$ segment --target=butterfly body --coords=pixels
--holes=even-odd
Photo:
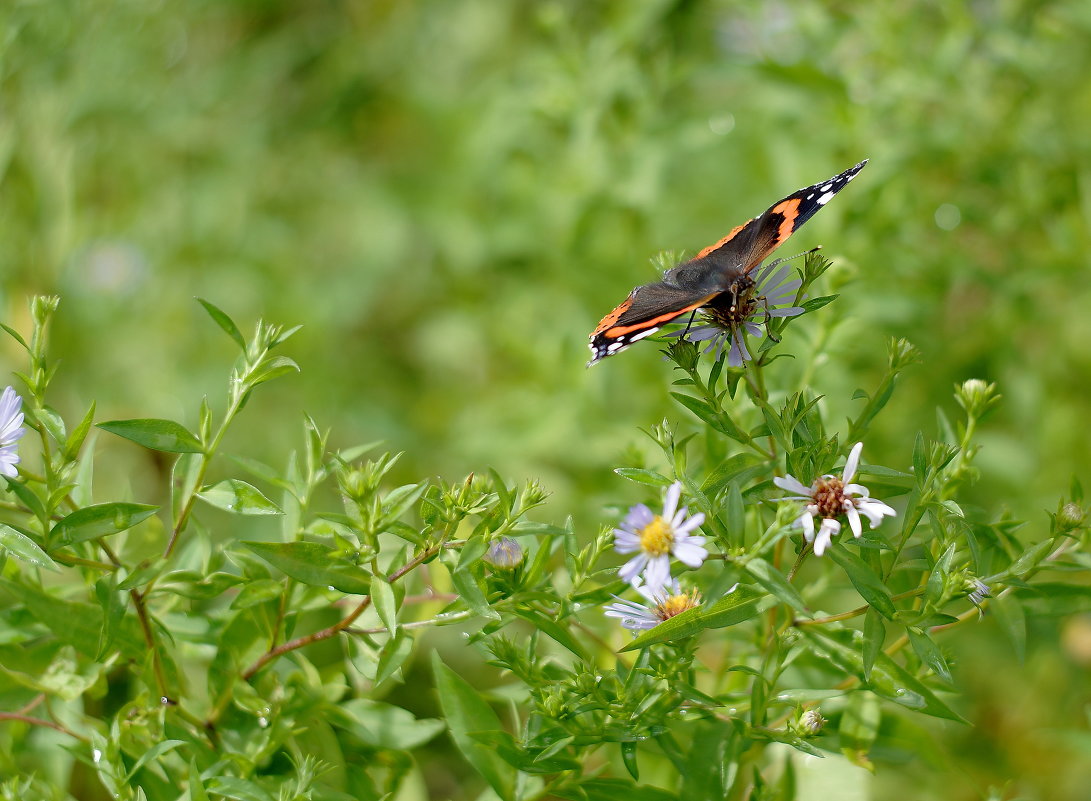
[[[840,191],[867,164],[866,160],[825,181],[804,188],[777,202],[762,214],[735,228],[721,240],[703,249],[693,258],[668,270],[660,281],[635,288],[623,302],[603,318],[590,336],[591,364],[623,350],[635,342],[655,333],[664,325],[687,313],[707,306],[715,318],[726,320],[739,319],[740,308],[753,301],[752,295],[756,284],[751,274],[765,258]]]

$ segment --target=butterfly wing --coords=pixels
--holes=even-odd
[[[717,279],[720,286],[726,288],[733,277],[751,272],[853,179],[867,163],[866,159],[853,167],[831,178],[799,190],[774,204],[762,214],[734,229],[724,238],[700,251],[692,261],[675,268],[664,276],[664,280],[671,280],[670,272],[680,271],[699,265],[710,279]]]
[[[643,338],[655,333],[663,325],[686,313],[705,305],[718,291],[710,293],[688,289],[660,282],[638,287],[631,292],[628,298],[602,319],[590,336],[590,347],[593,354],[588,366],[606,357],[617,353]]]
[[[635,288],[627,299],[602,319],[590,336],[592,356],[589,365],[623,350],[633,343],[658,331],[661,326],[688,312],[696,310],[723,292],[730,290],[734,280],[749,273],[852,180],[866,164],[866,159],[843,173],[795,192],[773,205],[762,214],[735,228],[722,239],[700,251],[695,258],[668,270],[661,281]]]

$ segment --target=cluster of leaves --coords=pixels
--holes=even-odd
[[[665,422],[647,432],[662,453],[658,468],[638,462],[616,472],[654,492],[681,480],[689,505],[704,513],[711,558],[684,579],[700,587],[702,603],[631,639],[603,620],[599,608],[628,587],[617,579],[609,526],[593,536],[526,518],[546,497],[535,481],[511,488],[494,470],[451,484],[431,480],[387,488],[396,454],[371,455],[376,444],[331,450],[327,433],[305,415],[302,446],[281,469],[221,453],[224,435],[259,385],[298,368],[275,350],[293,333],[260,322],[248,341],[224,312],[202,301],[210,316],[240,349],[220,415],[202,401],[195,431],[168,419],[102,421],[97,428],[174,459],[163,507],[125,500],[94,502],[93,405],[72,430],[46,400],[54,368],[44,345],[56,298],[36,298],[30,342],[4,326],[29,355],[25,411],[40,444],[40,473],[24,441],[22,465],[2,504],[0,598],[0,771],[16,778],[0,786],[3,798],[91,797],[104,790],[116,799],[377,799],[412,791],[421,780],[506,799],[791,799],[796,794],[793,761],[766,747],[778,743],[815,756],[837,751],[870,768],[873,753],[903,750],[921,731],[911,713],[959,722],[956,678],[940,634],[979,618],[978,601],[994,611],[1020,651],[1027,617],[1087,609],[1091,593],[1071,577],[1088,568],[1079,485],[1037,536],[1016,538],[1018,522],[960,507],[957,492],[974,479],[975,427],[997,398],[992,386],[969,380],[955,393],[965,418],[953,426],[941,412],[939,440],[916,439],[910,472],[864,464],[858,471],[886,498],[904,497],[895,524],[834,543],[819,561],[795,528],[796,503],[778,503],[773,476],[815,477],[833,471],[846,443],[864,437],[916,353],[905,341],[891,342],[888,372],[848,424],[846,441],[827,431],[821,399],[784,387],[772,394],[764,382],[786,319],[764,341],[747,367],[705,366],[694,345],[681,339],[667,349],[681,375],[674,396],[701,424],[683,437]],[[443,731],[481,783],[446,777],[433,754]],[[429,681],[414,656],[422,636],[433,646]],[[810,283],[826,263],[812,253],[802,271]],[[46,741],[64,744],[66,757],[45,756]],[[981,602],[982,580],[994,597]]]

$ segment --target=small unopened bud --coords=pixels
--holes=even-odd
[[[819,734],[824,727],[827,721],[821,714],[819,710],[815,708],[802,711],[791,726],[792,730],[801,737],[813,737]]]
[[[523,550],[515,539],[507,537],[501,537],[492,543],[482,559],[491,566],[501,570],[513,570],[521,564],[524,558]]]
[[[61,297],[52,295],[39,295],[33,297],[30,304],[32,316],[35,322],[39,327],[45,325],[49,318],[57,310]]]
[[[668,346],[663,352],[681,368],[687,372],[691,372],[696,369],[699,358],[698,346],[682,337],[679,337]]]
[[[999,401],[1001,396],[997,392],[996,383],[988,383],[980,379],[970,379],[956,386],[955,397],[958,402],[966,411],[968,416],[973,419],[979,418],[992,406]]]
[[[1081,526],[1085,520],[1086,514],[1082,507],[1075,503],[1069,502],[1062,507],[1057,517],[1057,522],[1062,531],[1069,532]]]
[[[987,598],[991,597],[991,589],[986,583],[977,578],[967,579],[965,587],[969,592],[968,598],[975,606],[979,606]]]

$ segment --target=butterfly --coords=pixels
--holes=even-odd
[[[778,201],[763,213],[730,231],[724,238],[700,251],[695,257],[668,270],[659,282],[636,287],[624,301],[602,319],[590,336],[591,359],[588,366],[623,350],[638,341],[655,333],[664,325],[685,314],[704,308],[716,323],[734,331],[752,312],[757,298],[752,297],[756,283],[751,274],[766,258],[851,181],[867,164],[867,159],[829,179],[799,190]]]

